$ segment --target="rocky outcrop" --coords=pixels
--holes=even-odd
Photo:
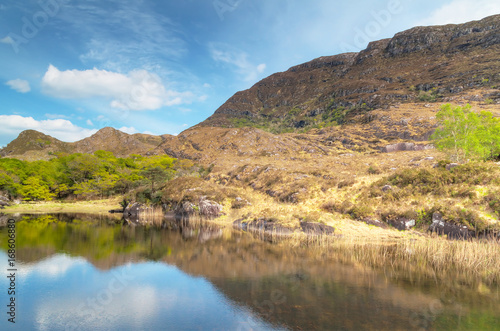
[[[124,217],[138,217],[143,207],[142,203],[134,202],[129,204],[126,207],[123,212]]]
[[[300,227],[295,229],[290,228],[264,218],[260,218],[249,221],[243,219],[237,220],[233,222],[233,227],[245,231],[251,232],[261,236],[267,240],[273,240],[277,238],[289,236],[297,231],[302,232],[308,235],[333,235],[335,230],[333,227],[319,223],[305,222],[300,222]]]
[[[10,206],[10,201],[7,199],[1,196],[0,197],[0,209],[2,209],[7,206]]]
[[[499,15],[491,16],[479,21],[474,21],[459,25],[451,24],[443,26],[416,27],[403,32],[397,33],[388,43],[386,50],[387,56],[402,56],[406,54],[418,52],[447,53],[449,54],[460,51],[464,51],[472,48],[479,47],[484,49],[496,45],[500,44],[500,35],[498,31],[500,27],[499,20]]]
[[[189,201],[185,201],[180,203],[174,208],[174,212],[181,215],[191,216],[192,215],[197,215],[205,217],[219,217],[222,213],[223,206],[214,201],[208,200],[205,196],[201,196],[197,205]]]
[[[188,201],[181,202],[183,203],[178,204],[174,210],[175,213],[181,215],[185,215],[187,216],[192,215],[196,213],[198,209],[198,207],[192,203]]]
[[[244,118],[249,126],[260,126],[270,122],[278,123],[283,122],[298,129],[313,123],[312,116],[318,121],[328,118],[348,124],[356,115],[369,109],[384,108],[399,102],[420,101],[420,92],[434,92],[433,98],[446,98],[471,89],[497,84],[499,79],[497,73],[499,62],[498,54],[500,49],[500,15],[494,15],[481,20],[463,24],[440,26],[417,27],[398,33],[392,38],[371,42],[366,49],[358,53],[350,53],[321,57],[300,65],[292,67],[287,71],[274,74],[260,81],[247,90],[238,92],[217,109],[213,115],[199,125],[204,126],[235,126],[236,120]],[[348,114],[338,112],[339,108],[349,108]]]
[[[428,230],[432,232],[435,232],[440,235],[447,235],[448,238],[459,239],[466,239],[470,237],[474,237],[475,235],[474,231],[469,230],[466,225],[458,225],[444,220],[442,214],[438,212],[435,212],[432,217],[432,223]]]
[[[414,227],[415,227],[416,223],[417,222],[413,219],[408,219],[404,217],[398,217],[396,218],[387,220],[388,223],[393,227],[401,231],[405,230],[409,230]]]
[[[221,215],[223,207],[219,204],[213,201],[207,199],[207,198],[203,196],[201,197],[200,198],[199,205],[199,209],[200,215],[208,217],[217,217]]]

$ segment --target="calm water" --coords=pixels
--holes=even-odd
[[[344,265],[334,262],[326,251],[287,248],[260,241],[245,233],[219,229],[202,223],[167,221],[161,227],[132,225],[113,218],[58,214],[37,216],[16,215],[17,249],[16,298],[16,325],[9,324],[7,313],[9,279],[3,276],[0,281],[1,330],[427,330],[500,330],[500,289],[479,284],[472,286],[451,283],[438,285],[432,280],[412,275],[405,277],[389,270],[376,272],[361,266]],[[7,237],[6,218],[0,218],[0,266],[7,275]]]

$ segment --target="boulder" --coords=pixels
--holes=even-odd
[[[251,205],[251,203],[247,201],[247,200],[240,197],[236,197],[234,201],[232,203],[231,208],[234,209],[238,209]]]
[[[199,209],[200,215],[205,216],[212,217],[216,217],[220,216],[222,212],[223,206],[213,201],[209,200],[204,196],[200,197],[199,205]]]
[[[123,211],[124,217],[134,217],[134,218],[139,216],[140,210],[142,206],[143,205],[137,202],[133,202],[135,203],[129,203],[125,209]]]
[[[3,195],[0,191],[0,208],[2,209],[7,206],[10,206],[10,201],[6,195]]]
[[[432,217],[432,223],[429,227],[428,231],[435,232],[440,235],[446,235],[450,238],[457,239],[466,239],[474,236],[474,231],[470,231],[467,226],[454,224],[444,220],[441,213],[435,212]]]
[[[392,186],[390,185],[386,185],[384,186],[380,189],[384,192],[391,190],[392,190]]]
[[[410,229],[416,225],[416,221],[413,219],[408,219],[404,217],[396,217],[398,218],[386,220],[388,223],[395,228],[401,231],[404,230],[408,230]]]
[[[198,207],[192,203],[188,201],[181,202],[183,203],[178,204],[174,211],[175,211],[176,214],[185,215],[191,215],[195,213],[197,211]]]
[[[460,165],[457,163],[450,163],[445,166],[448,171]]]
[[[255,219],[251,221],[247,221],[243,219],[237,220],[233,222],[233,227],[240,229],[244,231],[255,232],[261,233],[265,235],[278,235],[276,236],[291,235],[294,231],[289,228],[276,223],[270,220],[263,218],[258,218],[260,219]]]

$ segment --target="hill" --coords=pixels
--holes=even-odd
[[[417,27],[397,34],[392,38],[373,42],[363,51],[319,58],[265,78],[247,90],[238,92],[217,109],[207,120],[175,136],[130,135],[107,127],[90,137],[74,143],[65,143],[35,131],[25,131],[0,152],[2,156],[33,160],[51,157],[55,153],[91,153],[104,148],[119,157],[131,154],[154,155],[166,154],[178,158],[195,160],[198,176],[180,176],[163,184],[163,206],[184,206],[185,201],[195,204],[204,196],[223,205],[228,219],[276,221],[297,228],[301,221],[320,221],[334,226],[339,233],[357,235],[360,227],[338,221],[347,217],[384,227],[408,228],[412,224],[425,232],[434,221],[446,220],[451,230],[476,235],[500,232],[499,165],[493,162],[464,164],[449,171],[447,156],[434,148],[429,139],[437,125],[436,113],[444,102],[459,105],[471,104],[475,111],[486,110],[500,117],[500,14],[477,21],[456,25]],[[140,192],[130,192],[130,199],[140,199]],[[365,227],[363,231],[370,237],[370,228]]]
[[[295,66],[284,72],[276,73],[262,80],[249,89],[235,94],[216,110],[214,114],[198,126],[228,127],[252,126],[276,133],[299,130],[304,128],[346,123],[350,123],[356,115],[375,109],[386,109],[391,105],[402,102],[439,101],[447,102],[464,93],[479,89],[486,91],[491,88],[495,90],[476,97],[477,101],[482,98],[500,100],[500,94],[497,88],[500,84],[500,75],[498,71],[500,64],[500,14],[482,20],[456,25],[417,27],[398,33],[392,38],[371,42],[366,49],[360,52],[321,57],[300,65]]]
[[[131,135],[109,127],[105,127],[89,137],[73,143],[64,142],[50,136],[34,130],[26,130],[20,133],[19,136],[0,151],[0,156],[26,160],[49,159],[53,154],[60,153],[93,153],[98,150],[106,150],[114,153],[115,156],[122,157],[132,154],[139,154],[144,155],[158,146],[165,140],[168,135],[158,136],[143,134],[133,134]]]
[[[497,114],[500,101],[500,14],[477,21],[454,25],[417,27],[398,33],[392,38],[371,42],[366,49],[360,52],[321,57],[265,78],[247,90],[238,92],[217,109],[208,119],[176,136],[167,135],[157,136],[137,134],[131,135],[106,127],[90,137],[74,143],[66,143],[32,130],[21,133],[18,138],[0,151],[0,156],[27,159],[44,159],[57,152],[79,152],[90,153],[105,148],[118,156],[134,154],[168,154],[175,157],[194,159],[210,164],[221,157],[291,154],[301,151],[315,155],[319,153],[326,155],[351,151],[364,152],[387,151],[387,146],[401,142],[416,141],[425,144],[435,127],[434,115],[440,104],[447,102],[461,104],[470,103]]]

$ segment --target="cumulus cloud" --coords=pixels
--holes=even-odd
[[[86,263],[85,259],[79,257],[75,258],[64,254],[57,254],[36,263],[25,263],[19,271],[23,278],[27,278],[31,275],[36,274],[36,277],[44,277],[55,278],[64,276],[67,272],[76,266],[82,265]]]
[[[126,127],[124,126],[120,128],[117,130],[130,134],[134,134],[139,132],[133,127]]]
[[[0,133],[0,141],[7,142],[12,140],[22,131],[30,129],[36,130],[66,142],[73,142],[84,138],[93,134],[98,131],[94,129],[93,130],[82,128],[75,125],[71,122],[65,119],[50,119],[38,121],[31,117],[25,117],[18,115],[0,115],[0,123],[2,123],[2,129]]]
[[[13,79],[15,80],[10,80],[6,82],[6,85],[10,86],[12,89],[17,91],[18,92],[22,93],[26,93],[30,91],[31,90],[29,82],[25,80],[19,79]]]
[[[234,48],[228,45],[220,43],[213,43],[209,45],[209,49],[212,59],[218,62],[228,64],[235,68],[237,73],[242,76],[245,81],[250,82],[255,82],[264,71],[266,67],[264,63],[256,65],[252,64],[248,59],[248,54],[240,50]]]
[[[158,75],[149,72],[145,70],[135,70],[130,72],[126,75],[120,73],[103,70],[94,69],[86,70],[71,70],[61,71],[52,65],[50,65],[42,80],[42,88],[45,93],[54,97],[75,99],[80,98],[90,98],[101,97],[111,100],[110,106],[117,109],[128,110],[151,110],[158,109],[164,106],[178,105],[184,103],[189,103],[193,96],[191,92],[184,92],[182,93],[166,89]]]
[[[500,12],[500,3],[496,0],[454,0],[442,6],[430,14],[429,17],[419,23],[419,25],[442,25],[452,23],[458,24],[459,23],[463,23],[474,20],[478,20],[483,18]]]

